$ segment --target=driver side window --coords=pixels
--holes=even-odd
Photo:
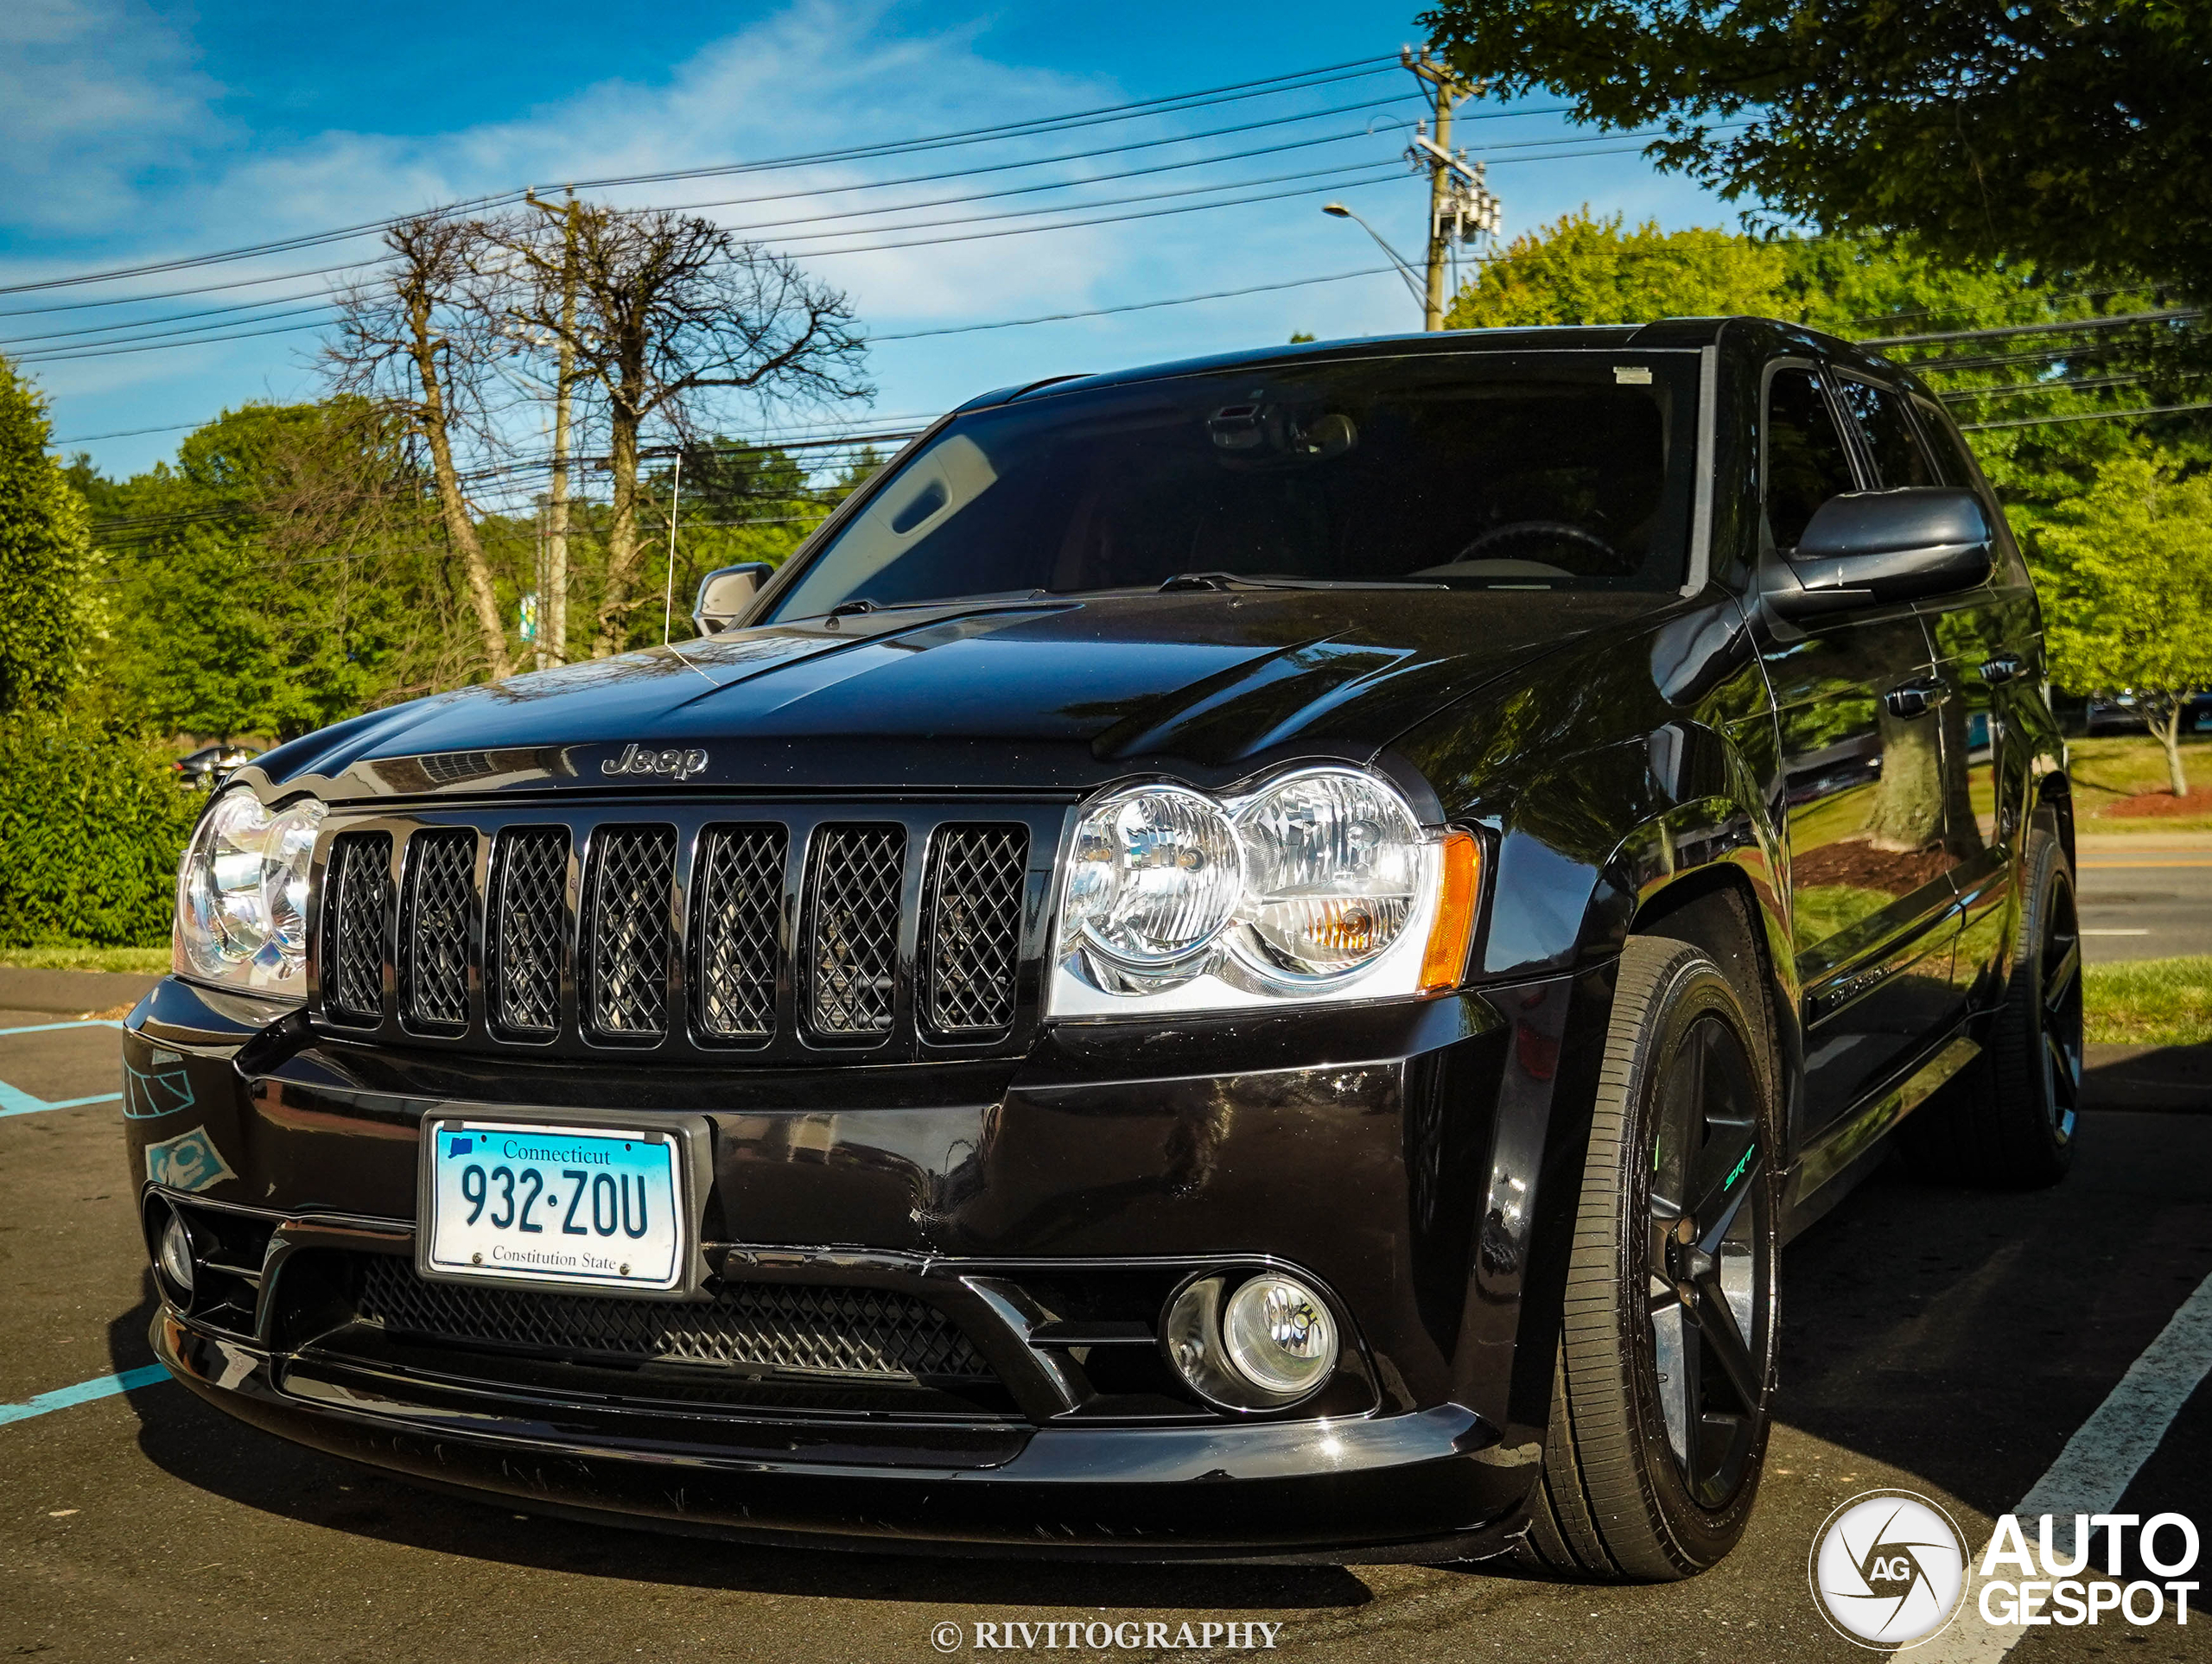
[[[1776,547],[1787,549],[1796,547],[1815,512],[1830,498],[1855,489],[1848,454],[1816,372],[1804,367],[1783,367],[1774,372],[1768,386],[1765,435],[1765,509],[1770,533]]]

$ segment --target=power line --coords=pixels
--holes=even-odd
[[[1978,340],[1992,340],[2042,333],[2065,333],[2152,323],[2196,320],[2204,316],[2202,308],[2181,308],[2124,314],[1924,334],[1862,339],[1854,343],[1863,347],[1878,348]]]
[[[2087,412],[1991,422],[1960,424],[1961,431],[1981,431],[2076,422],[2170,415],[2212,410],[2212,401],[2190,403],[2126,410]]]
[[[870,337],[871,343],[899,341],[1117,314],[1348,280],[1360,276],[1392,274],[1395,268],[1378,266],[1357,270],[1114,307]]]
[[[579,189],[601,189],[735,174],[982,142],[986,138],[1032,136],[1112,119],[1127,120],[1287,92],[1383,73],[1384,59],[1369,58],[1209,89],[940,135],[744,162],[576,181]],[[205,266],[347,240],[383,230],[408,216],[390,216],[378,220],[196,255],[0,287],[0,295],[38,292]],[[442,215],[484,209],[521,200],[525,191],[510,190],[468,199],[442,209]]]

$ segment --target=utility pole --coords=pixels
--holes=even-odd
[[[561,325],[556,346],[556,372],[551,467],[545,537],[545,581],[541,594],[539,633],[543,662],[556,665],[565,663],[568,585],[569,464],[575,370],[574,339],[578,289],[575,253],[580,209],[572,185],[566,187],[566,203],[559,208],[529,195],[531,205],[563,221],[563,244]]]
[[[1487,191],[1483,163],[1467,164],[1464,153],[1453,154],[1451,146],[1452,114],[1457,104],[1485,90],[1481,84],[1462,81],[1424,47],[1418,53],[1402,47],[1401,63],[1421,81],[1433,100],[1433,139],[1429,138],[1427,121],[1420,124],[1406,156],[1416,171],[1427,171],[1430,180],[1430,230],[1427,242],[1424,328],[1430,331],[1441,330],[1447,302],[1446,273],[1452,244],[1495,233],[1499,225],[1499,201]]]

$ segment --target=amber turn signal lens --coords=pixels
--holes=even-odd
[[[1444,835],[1439,903],[1424,954],[1418,991],[1424,994],[1443,991],[1458,986],[1464,975],[1480,892],[1480,844],[1472,834],[1454,830]]]

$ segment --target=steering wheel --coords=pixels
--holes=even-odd
[[[1554,540],[1580,544],[1597,552],[1610,562],[1618,563],[1619,553],[1602,537],[1577,524],[1548,519],[1531,519],[1507,523],[1484,532],[1460,550],[1452,564],[1459,564],[1483,558],[1484,551],[1499,543],[1538,539]],[[1560,575],[1575,575],[1562,569]]]

